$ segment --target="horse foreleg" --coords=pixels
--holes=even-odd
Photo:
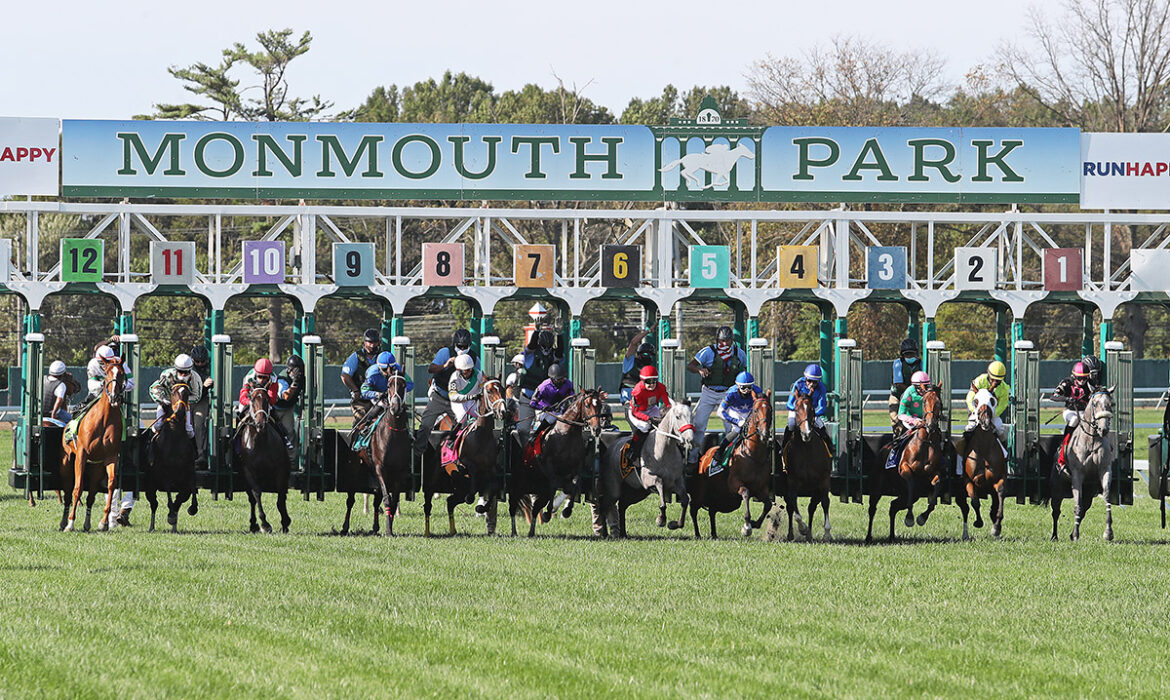
[[[1114,536],[1113,533],[1111,507],[1109,497],[1111,486],[1111,474],[1109,465],[1102,467],[1103,471],[1101,478],[1101,496],[1103,500],[1106,514],[1106,525],[1103,535],[1103,539],[1107,541],[1112,541]]]
[[[429,492],[424,492],[424,512],[425,524],[424,535],[430,537],[432,533],[430,524],[431,518],[433,493]]]
[[[794,541],[794,517],[798,516],[798,509],[796,505],[796,497],[792,495],[791,488],[785,498],[785,509],[788,515],[788,526],[787,541]]]
[[[824,519],[824,533],[823,540],[826,542],[832,542],[831,528],[829,518],[829,507],[831,499],[829,492],[822,493],[821,505]]]
[[[386,496],[388,501],[387,508],[386,537],[394,537],[393,526],[394,521],[399,505],[399,493],[395,491]]]
[[[693,524],[694,535],[696,540],[702,539],[701,538],[698,522],[698,513],[700,509],[698,498],[694,499],[691,499],[689,506],[692,524]]]
[[[449,535],[453,537],[456,533],[456,530],[454,516],[455,509],[458,503],[464,500],[456,494],[452,493],[447,499],[447,506],[449,521]]]
[[[906,491],[906,514],[904,520],[905,527],[911,528],[915,525],[915,519],[913,513],[913,505],[915,500],[914,491],[914,478],[912,474],[904,478]]]
[[[114,495],[116,488],[116,477],[117,457],[115,456],[106,466],[107,485],[106,492],[107,498],[102,519],[99,523],[99,531],[111,529],[110,516],[110,511],[114,502]]]
[[[868,510],[868,525],[866,538],[866,542],[873,542],[873,523],[876,515],[878,502],[880,499],[876,492],[880,487],[880,485],[874,487],[876,491],[870,495]]]
[[[1087,510],[1082,505],[1083,486],[1080,473],[1073,473],[1071,488],[1072,494],[1074,523],[1070,538],[1073,542],[1079,540],[1079,530],[1084,511]]]
[[[659,514],[656,519],[655,523],[657,527],[665,527],[666,523],[666,498],[665,485],[660,479],[656,486],[660,501],[659,510]]]
[[[716,510],[713,505],[709,505],[708,508],[710,531],[712,540],[717,539],[716,528]]]
[[[153,488],[146,491],[145,495],[151,509],[150,522],[148,532],[154,532],[156,528],[156,515],[158,504],[157,492]]]
[[[750,511],[750,491],[745,487],[741,487],[739,494],[742,499],[742,503],[744,510],[744,524],[742,527],[741,532],[744,537],[750,537],[753,527]]]
[[[757,529],[761,527],[764,521],[775,505],[775,497],[771,497],[763,502],[761,513],[758,519],[752,521],[752,526]]]
[[[284,484],[278,492],[277,499],[277,507],[281,517],[281,529],[282,533],[288,533],[291,525],[291,520],[287,508],[287,478]]]
[[[381,501],[380,505],[384,507],[387,525],[387,536],[390,536],[389,528],[395,513],[392,507],[397,505],[391,503],[390,493],[387,487],[384,475],[380,468],[377,472],[377,478],[381,494]],[[375,526],[373,532],[377,533],[377,517],[375,517]]]
[[[1059,493],[1058,487],[1055,484],[1051,490],[1050,496],[1052,515],[1052,532],[1051,539],[1055,542],[1058,538],[1058,521],[1060,516],[1062,496]]]
[[[812,496],[809,501],[807,525],[802,528],[801,532],[805,537],[808,542],[812,542],[811,528],[816,508],[819,502],[818,496]]]
[[[193,516],[197,515],[198,511],[197,493],[197,489],[193,486],[191,492],[191,504],[188,509],[188,515]]]
[[[349,532],[351,517],[351,513],[356,499],[354,490],[347,493],[346,504],[346,511],[342,527],[339,533],[341,535],[347,535]]]
[[[516,516],[520,506],[518,502],[519,498],[516,494],[509,494],[509,515],[511,523],[511,533],[513,537],[517,537]]]
[[[681,529],[685,525],[686,513],[690,503],[690,497],[685,488],[685,484],[680,479],[673,490],[679,500],[680,506],[680,515],[677,522],[671,521],[668,525],[669,530]]]
[[[91,516],[92,510],[96,497],[96,492],[92,492],[87,493],[85,520],[84,523],[83,530],[87,532],[91,530]],[[100,530],[105,530],[105,527],[99,527]],[[105,525],[104,521],[99,525]]]
[[[942,478],[936,477],[928,496],[928,503],[925,511],[918,516],[916,520],[917,525],[921,526],[925,525],[930,515],[936,507],[942,487]]]
[[[191,492],[187,491],[181,491],[177,493],[175,498],[168,510],[168,523],[171,527],[172,532],[177,532],[178,515],[182,506],[191,496]]]
[[[74,486],[72,491],[71,506],[70,505],[65,531],[73,531],[76,517],[76,511],[80,502],[83,477],[86,461],[86,454],[84,449],[80,444],[80,438],[76,438],[77,450],[73,455],[74,473]]]
[[[257,500],[252,489],[249,486],[247,493],[250,505],[250,520],[249,531],[252,533],[260,532],[260,528],[257,520]]]
[[[993,534],[996,538],[1001,537],[1005,503],[1005,480],[1001,479],[995,486],[994,492],[994,496],[996,507],[996,515],[993,519]]]
[[[67,491],[63,493],[62,498],[63,509],[61,519],[59,526],[59,531],[65,531],[71,504],[71,493]]]

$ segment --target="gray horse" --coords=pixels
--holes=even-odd
[[[1057,540],[1057,526],[1065,485],[1070,482],[1074,509],[1074,523],[1070,539],[1076,541],[1080,536],[1080,524],[1091,502],[1092,493],[1087,500],[1083,489],[1087,478],[1094,487],[1099,485],[1106,512],[1106,524],[1103,536],[1106,541],[1113,541],[1112,517],[1109,496],[1111,481],[1111,470],[1114,454],[1113,438],[1110,433],[1113,404],[1111,389],[1098,391],[1091,396],[1078,424],[1073,431],[1067,447],[1067,474],[1061,471],[1054,463],[1050,482],[1053,526],[1052,539]]]
[[[690,499],[686,487],[684,476],[686,456],[693,447],[694,435],[689,404],[675,402],[642,444],[641,465],[622,478],[620,465],[622,448],[630,441],[629,437],[620,438],[606,453],[600,467],[598,509],[604,518],[598,535],[623,538],[626,534],[625,519],[626,509],[656,491],[660,500],[659,514],[656,521],[658,528],[668,525],[671,530],[683,527]],[[666,522],[666,496],[668,492],[673,493],[681,505],[680,518],[676,521]]]

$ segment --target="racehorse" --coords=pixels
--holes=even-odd
[[[450,535],[456,534],[454,515],[455,507],[461,502],[471,503],[481,484],[488,485],[484,493],[489,509],[494,507],[497,497],[497,459],[500,445],[495,435],[495,419],[504,420],[506,407],[504,385],[498,378],[486,378],[478,399],[478,414],[473,425],[467,428],[458,440],[455,464],[444,467],[437,450],[428,450],[424,459],[429,463],[423,482],[425,526],[425,535],[431,536],[430,522],[433,496],[441,485],[450,485],[451,491],[447,499]]]
[[[975,527],[980,528],[983,524],[979,503],[980,497],[991,495],[990,517],[993,535],[997,537],[1001,535],[1005,498],[1007,467],[1003,449],[995,433],[993,422],[997,400],[991,392],[981,388],[975,397],[976,407],[976,428],[967,443],[963,454],[958,456],[962,461],[961,477],[963,481],[963,489],[956,496],[963,519],[963,539],[969,539],[968,524],[968,499],[970,499],[975,512]]]
[[[570,518],[576,499],[580,495],[582,474],[591,470],[589,463],[595,456],[593,449],[586,449],[598,441],[605,422],[605,393],[599,388],[587,390],[570,398],[567,409],[558,416],[556,424],[543,433],[541,453],[525,459],[523,466],[509,480],[509,513],[512,520],[512,531],[516,533],[515,518],[524,496],[534,495],[528,536],[534,536],[537,514],[546,507],[550,509],[543,521],[548,522],[553,498],[558,489],[568,495],[562,515]]]
[[[161,490],[167,492],[168,522],[173,532],[177,532],[178,513],[182,505],[190,498],[192,502],[187,512],[193,517],[198,511],[196,495],[197,489],[195,477],[195,447],[193,439],[186,433],[186,423],[189,406],[190,387],[184,383],[176,383],[171,390],[171,414],[160,422],[157,433],[153,436],[148,448],[149,458],[144,491],[151,508],[150,532],[155,530],[158,504],[157,491]],[[171,492],[177,492],[177,496],[172,498]]]
[[[1067,473],[1062,472],[1054,463],[1050,479],[1053,527],[1052,539],[1057,540],[1057,526],[1065,485],[1070,483],[1074,510],[1074,525],[1069,537],[1073,541],[1079,540],[1081,522],[1092,501],[1093,494],[1085,488],[1086,479],[1095,487],[1099,486],[1106,511],[1106,522],[1103,538],[1108,541],[1113,541],[1111,506],[1109,501],[1112,463],[1115,452],[1112,437],[1110,433],[1113,405],[1112,388],[1099,390],[1091,396],[1072,435],[1066,448],[1066,461]]]
[[[101,394],[96,402],[79,421],[73,441],[62,438],[62,464],[60,474],[60,482],[65,495],[60,530],[72,532],[84,480],[88,493],[84,531],[90,530],[92,508],[99,488],[105,486],[107,497],[98,529],[103,531],[109,529],[109,518],[115,487],[117,462],[122,442],[124,427],[120,408],[126,379],[120,359],[114,357],[106,366]],[[101,473],[92,467],[104,467],[104,481]],[[71,482],[73,486],[71,493],[64,487]]]
[[[815,418],[811,397],[807,395],[798,395],[795,401],[795,418],[800,437],[789,441],[782,452],[777,454],[777,460],[782,466],[782,480],[785,497],[785,509],[788,513],[788,541],[794,540],[793,521],[795,517],[800,534],[811,542],[812,538],[811,528],[817,505],[821,505],[824,518],[824,541],[832,541],[829,514],[831,471],[832,460],[829,450],[829,446],[814,428],[812,422]],[[800,493],[806,493],[810,496],[807,526],[801,518],[797,500]],[[778,529],[781,514],[778,510],[773,516],[771,529]]]
[[[899,493],[890,504],[889,512],[890,524],[890,542],[895,540],[894,522],[895,512],[906,509],[905,523],[906,527],[913,527],[915,521],[912,510],[916,498],[915,491],[916,482],[920,485],[924,482],[932,486],[927,508],[917,519],[918,526],[924,525],[936,505],[942,487],[941,470],[943,450],[940,420],[942,409],[939,387],[931,385],[923,396],[923,420],[917,427],[910,430],[907,444],[899,459],[895,475],[887,477],[888,473],[895,470],[885,470],[883,461],[876,465],[880,473],[873,475],[869,506],[869,521],[866,542],[872,541],[872,529],[878,503],[889,481],[894,481],[894,487]]]
[[[626,537],[625,515],[628,507],[643,500],[652,492],[657,492],[660,500],[659,514],[656,521],[658,527],[668,526],[672,530],[683,527],[690,498],[687,492],[685,478],[686,456],[693,447],[694,435],[689,404],[674,403],[643,443],[641,450],[641,465],[622,475],[622,449],[631,438],[621,438],[608,450],[602,460],[599,493],[595,495],[603,522],[601,536]],[[681,503],[679,520],[666,522],[666,493],[672,492]]]
[[[393,537],[393,520],[398,508],[400,494],[410,489],[411,441],[409,431],[410,411],[405,397],[406,379],[404,375],[394,374],[387,380],[386,407],[381,419],[374,427],[368,444],[357,451],[358,464],[349,481],[350,486],[347,492],[345,519],[340,534],[348,534],[358,481],[373,477],[377,483],[379,500],[375,505],[371,535],[379,532],[380,508],[384,508],[386,519],[386,537]]]
[[[744,524],[740,532],[746,537],[751,535],[753,528],[759,528],[775,503],[772,481],[772,448],[774,437],[772,399],[770,389],[762,396],[757,396],[744,426],[743,438],[730,457],[728,467],[714,476],[708,476],[702,473],[689,481],[688,488],[691,497],[690,510],[696,539],[701,538],[697,519],[698,511],[705,507],[709,513],[711,538],[716,539],[716,514],[734,512],[742,506],[744,510]],[[751,520],[749,498],[755,498],[764,504],[760,517],[756,521]],[[713,447],[704,454],[700,461],[700,472],[705,464],[709,465],[717,448]]]
[[[269,424],[270,410],[267,390],[257,387],[250,392],[248,409],[239,429],[241,469],[246,486],[251,507],[250,531],[270,533],[272,529],[267,520],[262,503],[262,485],[271,482],[277,495],[277,506],[281,516],[281,531],[287,534],[291,521],[286,508],[290,469],[289,457],[283,441],[273,426]],[[261,523],[257,525],[257,509]]]

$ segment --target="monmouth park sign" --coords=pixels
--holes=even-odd
[[[722,121],[716,117],[657,127],[622,125],[404,124],[292,122],[194,122],[66,120],[62,122],[62,193],[67,196],[234,198],[378,199],[819,202],[894,201],[898,202],[1077,203],[1080,190],[1080,133],[1077,129],[753,127],[740,120]]]

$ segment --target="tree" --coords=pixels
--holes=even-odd
[[[699,105],[704,97],[710,95],[719,106],[722,117],[728,119],[751,117],[753,112],[749,102],[728,86],[715,86],[711,87],[697,86],[682,94],[672,85],[667,84],[660,96],[646,99],[636,98],[631,99],[621,116],[621,124],[641,124],[654,126],[667,125],[671,118],[680,118],[693,119],[699,111]]]

